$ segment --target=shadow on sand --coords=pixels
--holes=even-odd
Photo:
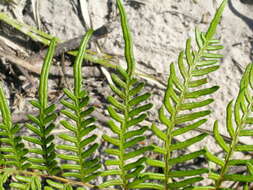
[[[234,6],[232,2],[232,0],[229,0],[228,2],[228,6],[229,8],[233,13],[244,21],[253,32],[253,18],[251,18],[239,12]],[[251,54],[250,57],[253,62],[253,36],[249,38],[251,46],[251,51],[250,49]],[[240,2],[246,5],[252,6],[253,4],[253,0],[240,0]]]

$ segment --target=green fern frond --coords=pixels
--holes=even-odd
[[[152,124],[152,129],[158,138],[162,140],[164,145],[161,147],[154,145],[154,152],[161,154],[163,158],[162,161],[158,161],[150,159],[147,162],[149,165],[162,168],[164,173],[160,175],[160,181],[164,182],[163,189],[182,189],[190,187],[196,182],[200,181],[204,178],[198,176],[209,171],[207,169],[193,170],[184,170],[177,172],[172,170],[175,165],[198,157],[205,154],[205,150],[201,150],[174,158],[173,157],[173,153],[175,150],[184,149],[204,139],[208,134],[203,133],[188,139],[183,142],[179,142],[173,143],[172,139],[177,136],[188,132],[203,125],[207,120],[202,118],[209,115],[211,112],[205,109],[206,106],[213,102],[213,99],[204,97],[213,93],[218,90],[219,86],[214,86],[210,88],[202,87],[203,85],[207,84],[207,75],[215,71],[219,68],[219,60],[222,56],[216,51],[222,49],[219,40],[214,39],[215,32],[221,18],[221,15],[228,0],[224,0],[217,11],[206,33],[201,32],[196,28],[195,33],[196,43],[198,48],[197,51],[192,50],[192,44],[191,39],[188,39],[186,43],[186,49],[179,54],[178,60],[178,64],[172,63],[170,66],[170,73],[164,99],[163,105],[159,111],[159,118],[161,122],[167,128],[163,130]],[[157,174],[148,173],[148,177],[157,181]],[[180,72],[180,77],[177,71],[178,69]],[[203,111],[199,111],[200,107]],[[196,108],[198,111],[194,111]]]
[[[249,127],[252,123],[253,99],[252,93],[253,91],[253,65],[252,63],[247,66],[240,83],[240,89],[235,103],[233,106],[233,101],[230,102],[227,107],[226,124],[227,130],[232,140],[231,143],[226,142],[220,134],[219,131],[218,121],[215,122],[213,130],[215,135],[214,136],[217,143],[222,149],[225,153],[225,158],[219,158],[208,151],[206,155],[209,161],[213,162],[219,166],[221,172],[213,172],[208,176],[215,181],[215,189],[222,189],[222,181],[228,181],[253,182],[253,176],[252,159],[247,160],[243,159],[233,159],[233,154],[236,152],[253,152],[253,145],[250,144],[244,145],[239,144],[239,138],[245,136],[253,136],[253,129]],[[229,168],[233,166],[240,166],[243,165],[247,166],[249,171],[249,175],[233,174],[229,173]]]
[[[64,171],[63,176],[68,177],[74,177],[84,182],[88,182],[96,178],[99,174],[98,170],[101,166],[100,162],[98,158],[92,158],[94,153],[98,149],[98,144],[94,142],[98,136],[94,134],[92,135],[89,134],[97,127],[94,124],[95,119],[89,115],[94,111],[94,107],[88,107],[89,97],[86,91],[82,89],[82,74],[81,69],[83,60],[85,53],[86,48],[89,40],[92,35],[93,31],[89,30],[85,35],[81,43],[79,51],[74,64],[74,93],[67,89],[63,89],[65,94],[69,100],[62,100],[61,102],[67,109],[61,111],[64,115],[72,121],[72,123],[62,119],[61,124],[71,133],[69,134],[64,133],[59,135],[60,138],[64,140],[67,144],[58,145],[57,148],[68,152],[70,153],[66,153],[60,154],[57,156],[63,160],[73,162],[71,163],[62,164],[61,167]]]
[[[6,183],[10,177],[11,176],[11,172],[7,170],[3,171],[1,171],[0,178],[0,190],[5,190],[5,187],[4,187]]]
[[[125,56],[127,64],[127,69],[125,70],[119,66],[117,68],[117,74],[111,74],[113,84],[110,84],[111,89],[115,94],[115,96],[109,96],[108,100],[111,105],[108,108],[109,116],[113,119],[108,122],[111,131],[116,135],[112,137],[107,135],[103,135],[103,139],[113,145],[113,148],[107,149],[105,151],[116,159],[109,159],[105,161],[105,165],[115,167],[115,169],[109,169],[106,171],[102,172],[102,176],[114,175],[113,179],[103,183],[98,187],[102,188],[119,185],[123,189],[137,188],[137,187],[142,185],[146,179],[146,177],[140,175],[144,169],[144,164],[146,160],[144,153],[152,149],[152,147],[139,147],[140,142],[145,140],[144,132],[149,128],[146,126],[140,126],[141,122],[145,120],[147,116],[147,112],[153,105],[145,102],[150,96],[150,93],[143,93],[144,83],[140,83],[133,77],[135,69],[135,64],[132,40],[124,8],[122,4],[121,0],[117,0],[117,6],[118,6],[121,18],[121,24],[123,32],[123,36],[125,41]]]
[[[73,188],[73,186],[69,183],[64,184],[50,180],[46,180],[46,181],[48,185],[48,186],[45,187],[45,190],[56,190],[54,189],[61,190],[75,190],[73,189],[78,190],[86,190],[86,188],[85,187],[81,187]]]
[[[49,186],[44,187],[48,190],[52,190],[56,189],[61,190],[73,190],[72,186],[70,184],[66,184],[58,183],[54,181],[50,180],[47,180],[47,183]]]
[[[55,146],[53,142],[54,137],[51,133],[55,127],[54,122],[57,116],[55,112],[54,113],[56,106],[53,104],[48,106],[48,79],[49,71],[53,57],[56,44],[56,40],[54,38],[50,44],[42,69],[40,78],[39,93],[39,99],[29,102],[40,111],[38,116],[28,115],[28,117],[34,124],[27,123],[26,126],[30,131],[34,133],[35,136],[28,136],[24,137],[25,140],[34,144],[36,147],[30,149],[29,152],[33,154],[29,160],[32,164],[31,168],[36,169],[43,171],[47,171],[48,174],[53,175],[59,173],[60,169],[57,165],[55,149]]]
[[[13,180],[16,182],[12,182],[10,185],[10,187],[18,190],[42,190],[42,186],[40,177],[36,176],[22,176],[16,175],[18,176],[12,176],[16,179]]]
[[[21,129],[20,125],[16,124],[13,124],[12,119],[11,113],[5,96],[2,87],[1,83],[0,85],[0,109],[2,117],[2,122],[0,125],[0,140],[1,144],[0,148],[1,154],[1,164],[4,166],[13,167],[13,165],[16,169],[23,170],[27,169],[30,165],[27,161],[28,159],[26,155],[27,155],[28,151],[25,147],[21,137],[18,134]]]

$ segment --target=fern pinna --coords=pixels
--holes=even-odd
[[[27,117],[35,124],[26,123],[26,127],[32,132],[36,135],[36,137],[30,136],[26,136],[23,138],[27,141],[32,143],[37,146],[28,150],[35,155],[28,159],[32,164],[31,168],[41,170],[46,172],[51,175],[55,175],[59,173],[61,169],[57,165],[55,147],[54,142],[53,144],[54,137],[51,133],[55,126],[54,122],[57,117],[55,110],[56,106],[53,104],[48,106],[48,80],[49,72],[54,53],[55,48],[56,44],[56,39],[53,39],[50,44],[49,49],[45,58],[40,78],[39,91],[39,99],[31,101],[30,103],[39,110],[38,116],[28,115]]]
[[[118,6],[121,18],[121,24],[123,32],[123,36],[125,41],[125,56],[127,64],[127,69],[125,70],[119,66],[117,69],[118,74],[110,74],[113,82],[110,86],[112,91],[114,92],[116,96],[109,96],[108,101],[112,105],[108,106],[108,111],[112,119],[108,122],[110,129],[116,135],[112,137],[107,135],[103,135],[103,139],[113,145],[113,148],[106,149],[106,152],[114,157],[116,159],[110,159],[105,161],[105,165],[110,166],[114,166],[114,169],[109,169],[106,171],[102,172],[102,176],[114,175],[113,179],[105,182],[98,186],[102,188],[110,186],[121,186],[121,188],[125,190],[135,188],[143,184],[145,177],[139,177],[144,168],[144,163],[146,159],[143,155],[145,152],[152,149],[152,147],[139,147],[138,144],[145,140],[144,133],[148,128],[147,126],[140,126],[140,124],[147,116],[146,112],[153,106],[149,103],[143,103],[150,97],[150,93],[142,93],[144,83],[137,82],[137,79],[133,78],[135,67],[135,62],[133,52],[132,38],[130,33],[124,8],[122,4],[121,0],[117,0],[117,6]]]
[[[252,130],[253,118],[252,116],[253,112],[253,63],[248,65],[240,83],[240,90],[234,105],[231,100],[227,107],[226,124],[226,128],[232,140],[230,143],[226,142],[220,134],[219,129],[218,122],[216,121],[213,128],[215,140],[225,153],[225,158],[220,158],[214,155],[208,151],[206,153],[208,160],[218,165],[220,170],[215,172],[213,171],[209,172],[209,177],[215,181],[215,186],[209,189],[222,189],[222,182],[227,181],[249,182],[253,182],[253,159],[236,159],[232,156],[237,152],[253,152],[253,147],[252,143],[246,144],[239,144],[239,137],[249,136],[253,136],[253,128]],[[249,175],[237,174],[232,173],[228,170],[232,167],[242,167],[243,165],[248,167]],[[245,184],[245,189],[249,189],[246,188],[248,184]]]
[[[98,158],[92,158],[93,153],[97,150],[98,144],[94,142],[98,135],[92,134],[94,135],[89,134],[97,127],[94,124],[95,119],[89,115],[94,111],[94,108],[87,106],[89,102],[89,97],[87,93],[82,87],[82,74],[81,70],[86,48],[89,40],[92,35],[93,31],[89,30],[85,35],[81,43],[79,51],[74,64],[74,92],[64,88],[64,92],[68,99],[69,100],[62,100],[61,102],[67,109],[61,111],[64,115],[72,121],[62,120],[61,123],[71,134],[63,133],[58,136],[66,142],[66,144],[58,145],[57,148],[69,152],[67,153],[59,154],[58,157],[69,162],[60,166],[64,171],[63,176],[68,177],[73,177],[77,178],[83,182],[88,182],[95,178],[99,174],[98,170],[101,166]]]
[[[219,40],[213,39],[216,29],[221,17],[224,8],[228,0],[224,0],[219,8],[206,33],[203,33],[196,29],[196,41],[198,49],[195,51],[191,50],[191,39],[188,39],[186,43],[186,49],[179,54],[178,63],[177,65],[173,63],[170,66],[170,73],[164,99],[163,105],[159,111],[159,118],[162,124],[166,126],[165,130],[159,129],[156,125],[152,124],[152,129],[156,136],[164,142],[162,147],[154,145],[154,152],[161,154],[163,159],[160,161],[150,159],[146,162],[152,166],[163,168],[163,173],[161,174],[147,173],[151,179],[163,181],[158,187],[158,189],[179,189],[189,187],[196,182],[203,180],[199,175],[207,172],[207,169],[184,170],[178,171],[173,171],[173,166],[195,158],[205,153],[205,150],[201,150],[177,157],[173,157],[173,152],[180,149],[184,149],[204,139],[209,134],[203,133],[188,139],[183,142],[179,142],[173,143],[172,139],[177,136],[186,133],[203,125],[207,120],[202,118],[210,114],[210,110],[199,111],[199,108],[204,107],[213,102],[213,99],[204,97],[213,93],[218,90],[218,86],[214,86],[210,88],[202,87],[200,86],[207,84],[207,74],[211,73],[219,68],[218,61],[223,56],[214,52],[223,48],[219,44]],[[177,66],[182,76],[178,77],[176,66]],[[198,109],[198,111],[193,111],[191,110]]]

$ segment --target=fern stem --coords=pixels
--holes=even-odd
[[[120,156],[121,164],[120,166],[122,173],[121,177],[123,182],[123,188],[124,190],[128,190],[128,180],[126,178],[126,172],[124,168],[125,166],[124,158],[125,150],[124,146],[125,142],[125,134],[127,130],[127,124],[129,117],[129,115],[128,115],[130,111],[129,104],[130,99],[129,94],[130,85],[131,77],[128,77],[130,78],[126,81],[127,87],[125,90],[125,97],[124,104],[125,108],[124,115],[124,122],[122,123],[122,127],[120,137],[120,151],[121,155]]]
[[[80,103],[78,99],[77,99],[75,103],[77,108],[76,113],[75,113],[78,119],[78,121],[76,123],[77,128],[76,132],[75,136],[76,134],[77,141],[76,145],[78,149],[78,153],[77,154],[79,159],[80,171],[81,180],[84,182],[85,175],[84,171],[85,171],[84,165],[84,161],[82,157],[83,149],[81,145],[82,137],[82,135],[80,133],[82,129],[81,123],[82,121],[81,116]]]
[[[230,149],[228,153],[225,158],[225,164],[221,171],[221,173],[218,181],[216,181],[215,186],[215,190],[219,190],[220,187],[224,179],[224,175],[225,175],[228,169],[228,162],[232,156],[234,151],[235,145],[237,144],[238,138],[238,132],[236,129],[236,135],[231,144]]]
[[[224,176],[227,172],[229,168],[229,166],[228,164],[230,160],[233,155],[235,148],[239,140],[239,136],[240,132],[244,127],[246,123],[246,120],[249,115],[251,111],[251,108],[253,104],[253,102],[249,102],[251,103],[247,106],[247,110],[246,113],[243,114],[242,118],[236,128],[235,135],[232,140],[229,151],[226,155],[225,159],[225,163],[221,170],[219,179],[215,182],[215,190],[219,190],[223,181],[224,181]]]
[[[172,121],[173,125],[168,128],[167,133],[167,137],[168,137],[165,143],[166,143],[165,145],[167,152],[165,156],[165,168],[164,172],[165,176],[165,190],[168,190],[169,189],[168,184],[170,179],[169,178],[169,171],[171,168],[168,163],[171,157],[171,153],[170,148],[172,141],[172,136],[170,135],[172,132],[174,127],[175,127],[174,123],[175,115],[176,115],[175,113],[172,117],[173,120]]]
[[[43,152],[47,153],[42,155],[42,156],[45,162],[45,166],[47,167],[47,172],[50,176],[51,173],[50,172],[49,164],[50,165],[48,161],[47,146],[47,144],[43,143],[41,146]],[[40,128],[41,133],[43,136],[41,138],[41,142],[46,142],[45,129],[44,125],[41,125]],[[42,110],[41,116],[42,115],[41,117],[44,115]],[[43,121],[43,118],[40,120]]]
[[[122,128],[120,136],[120,161],[121,177],[123,184],[123,189],[126,190],[127,190],[127,181],[125,175],[126,177],[126,171],[124,169],[125,164],[124,159],[124,155],[125,153],[123,145],[124,145],[125,141],[124,134],[125,136],[125,121],[122,125]]]

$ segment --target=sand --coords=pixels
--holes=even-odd
[[[128,18],[134,41],[134,51],[137,63],[137,69],[149,74],[154,75],[165,83],[168,77],[169,71],[169,64],[176,61],[180,51],[184,49],[187,38],[194,38],[194,28],[197,27],[205,32],[218,5],[222,1],[197,0],[195,4],[192,0],[176,0],[172,1],[164,0],[146,0],[140,1],[128,0],[124,2]],[[214,121],[219,120],[221,133],[227,135],[225,124],[225,110],[228,102],[237,97],[240,79],[243,71],[248,63],[252,62],[253,54],[253,5],[250,0],[231,0],[228,7],[225,10],[216,35],[221,41],[224,46],[222,53],[225,57],[221,60],[220,69],[208,76],[210,82],[209,86],[216,85],[220,86],[220,90],[211,96],[216,100],[209,108],[212,112],[207,123],[203,128],[211,130]],[[42,28],[43,30],[64,40],[68,40],[85,33],[85,23],[81,13],[79,1],[73,0],[64,1],[56,0],[43,0],[40,4],[38,10]],[[115,18],[115,2],[111,0],[87,0],[87,7],[93,28],[95,29],[109,22]],[[105,38],[99,41],[103,51],[107,53],[118,55],[121,59],[120,63],[124,63],[123,54],[124,45],[120,27],[115,27],[111,33]],[[2,5],[0,10],[9,12],[13,9],[19,20],[31,25],[37,26],[32,14],[30,1],[20,0],[16,7],[9,9]],[[154,84],[146,87],[154,93],[151,99],[154,105],[151,116],[151,120],[156,119],[157,109],[160,107],[163,96],[163,91]],[[103,95],[103,90],[99,89],[101,85],[108,85],[104,75],[100,78],[96,78],[86,81],[96,89],[91,93],[93,95],[99,92]],[[213,151],[219,150],[213,141],[211,137],[192,147],[192,151],[206,145]],[[187,134],[177,139],[180,140],[191,137],[193,134]],[[107,130],[98,130],[101,132]]]

